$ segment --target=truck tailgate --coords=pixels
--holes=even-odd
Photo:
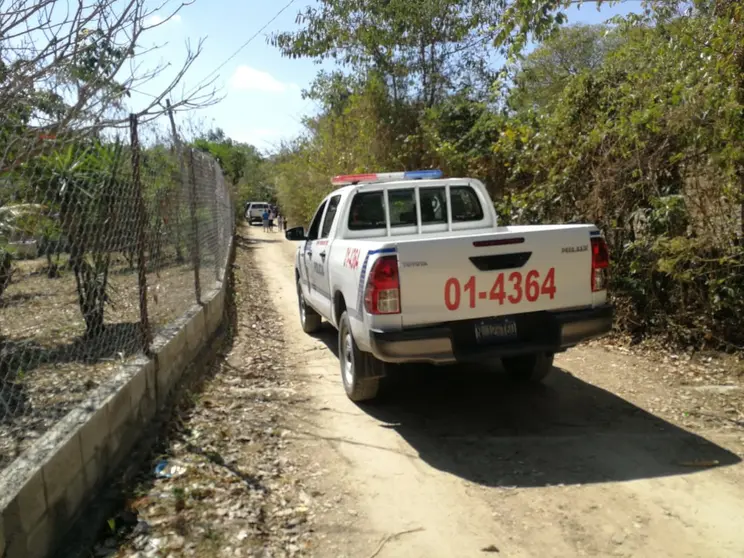
[[[592,305],[590,233],[597,229],[590,225],[504,227],[475,235],[402,241],[397,246],[399,258],[402,322],[404,327],[550,310],[584,307]]]

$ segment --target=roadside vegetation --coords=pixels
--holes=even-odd
[[[138,241],[143,243],[152,268],[163,264],[165,239],[174,250],[167,258],[180,265],[184,260],[188,207],[178,202],[182,183],[176,151],[170,141],[145,141],[148,123],[160,118],[167,123],[165,112],[178,112],[211,105],[218,100],[211,83],[203,83],[178,98],[177,87],[201,52],[202,44],[188,49],[173,79],[152,92],[143,105],[131,102],[132,95],[163,74],[164,67],[144,67],[142,50],[153,30],[178,15],[184,4],[161,3],[158,14],[142,0],[128,0],[120,5],[110,0],[97,0],[61,11],[57,0],[32,3],[14,0],[4,5],[0,26],[0,278],[0,297],[20,275],[13,259],[45,257],[47,277],[55,280],[65,271],[74,275],[78,303],[88,338],[101,336],[105,331],[104,315],[111,298],[109,279],[117,259],[124,259],[133,270]],[[146,129],[138,134],[129,130],[138,125]]]
[[[198,256],[205,266],[217,261],[219,249],[196,251],[208,231],[219,231],[218,202],[227,203],[215,185],[214,160],[195,152],[193,157],[179,157],[180,142],[174,140],[173,115],[217,102],[212,82],[204,82],[186,90],[180,82],[202,50],[200,42],[194,49],[187,47],[181,64],[168,65],[172,79],[148,57],[153,31],[178,14],[185,4],[162,2],[155,8],[144,0],[96,0],[74,4],[57,0],[3,2],[0,20],[0,470],[109,376],[117,363],[142,350],[156,332],[182,314],[196,301],[193,264]],[[166,139],[160,139],[158,130],[169,130]]]
[[[344,173],[440,167],[448,176],[473,176],[485,181],[504,224],[591,221],[601,226],[612,248],[612,294],[618,307],[617,328],[635,342],[656,335],[690,349],[714,348],[735,351],[744,348],[744,332],[739,318],[744,312],[744,220],[744,9],[738,1],[716,0],[651,2],[639,7],[639,14],[595,26],[565,25],[566,2],[486,2],[475,0],[370,1],[363,12],[351,0],[326,0],[298,15],[300,30],[275,34],[269,40],[287,56],[338,61],[338,72],[320,72],[305,95],[320,107],[316,115],[305,118],[305,132],[260,166],[260,179],[246,181],[245,197],[252,197],[251,184],[270,189],[291,222],[306,224],[322,197],[330,191],[329,176]]]

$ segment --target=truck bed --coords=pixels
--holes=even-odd
[[[599,233],[593,225],[506,226],[475,234],[441,234],[431,237],[419,236],[408,239],[400,238],[389,245],[397,251],[400,274],[401,304],[401,325],[405,327],[545,311],[565,310],[590,307],[605,302],[606,293],[593,293],[591,286],[591,235]]]

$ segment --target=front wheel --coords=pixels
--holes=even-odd
[[[368,401],[377,397],[380,389],[381,378],[375,372],[378,367],[383,368],[384,364],[376,359],[373,355],[360,351],[353,337],[347,312],[343,312],[339,322],[338,337],[339,357],[342,380],[345,391],[350,400],[356,402]]]
[[[299,278],[298,278],[296,286],[297,286],[297,291],[299,311],[302,328],[305,333],[310,334],[317,332],[320,328],[322,319],[320,315],[309,306],[308,306],[303,294]]]
[[[552,370],[554,357],[553,353],[536,353],[502,358],[502,364],[509,375],[517,382],[534,384],[542,382]]]

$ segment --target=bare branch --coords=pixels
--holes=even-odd
[[[204,39],[193,48],[187,43],[185,57],[167,84],[153,91],[147,91],[156,79],[172,68],[172,63],[151,65],[145,61],[163,44],[143,45],[143,35],[174,20],[193,0],[178,1],[164,0],[149,8],[143,0],[9,0],[0,15],[0,106],[3,128],[12,133],[0,137],[0,171],[12,170],[47,149],[44,134],[72,136],[98,133],[105,127],[122,127],[128,123],[127,114],[132,111],[146,122],[163,113],[165,99],[171,99],[173,110],[184,111],[212,105],[220,101],[214,79],[203,81],[187,92],[182,86],[183,79],[203,51]],[[141,94],[148,99],[143,106],[129,106],[132,92]]]

